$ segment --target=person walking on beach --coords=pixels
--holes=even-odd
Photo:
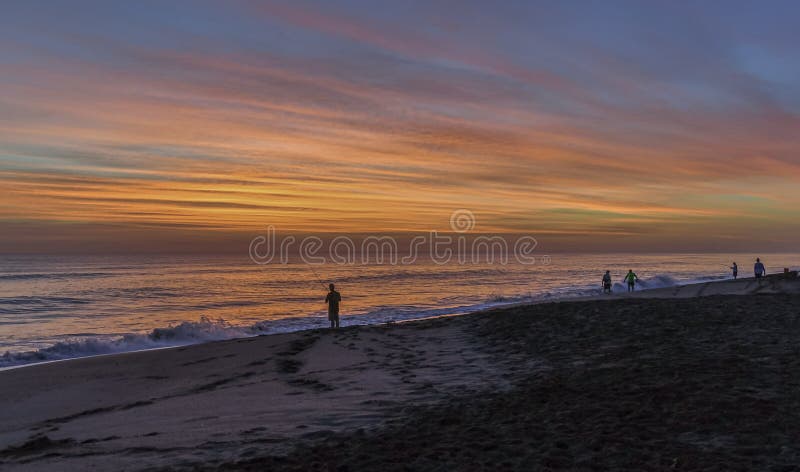
[[[754,267],[755,279],[759,279],[766,275],[766,270],[764,265],[760,260],[760,258],[757,258]]]
[[[734,260],[732,267],[731,266],[732,274],[734,279],[737,279],[738,275],[738,267],[736,262]]]
[[[612,290],[612,283],[610,273],[611,272],[607,270],[604,275],[602,279],[603,289],[604,293],[608,293],[610,294]]]
[[[325,301],[328,305],[328,317],[331,324],[331,328],[339,328],[339,309],[342,298],[340,293],[336,291],[333,282],[329,286],[329,291],[326,297]]]
[[[628,292],[633,292],[635,289],[635,283],[638,278],[638,276],[630,269],[624,279],[627,282]]]

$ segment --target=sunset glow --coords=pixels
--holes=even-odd
[[[375,10],[366,2],[257,2],[125,3],[97,2],[64,2],[45,9],[30,1],[5,4],[0,22],[0,225],[0,252],[72,249],[130,238],[135,247],[157,250],[184,238],[203,247],[257,234],[268,224],[293,232],[407,232],[446,228],[451,211],[466,207],[477,215],[479,230],[534,234],[555,250],[793,248],[800,230],[800,63],[797,56],[799,8],[788,2],[780,13],[749,2],[669,4],[643,9],[640,3],[570,7],[560,2],[437,2],[397,2]]]

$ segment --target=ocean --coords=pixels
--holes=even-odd
[[[299,261],[260,265],[245,257],[181,256],[0,256],[0,367],[95,355],[174,346],[241,337],[325,327],[328,323],[324,302],[327,282],[334,282],[342,295],[342,325],[372,324],[464,313],[511,303],[565,299],[599,293],[601,277],[606,269],[611,270],[617,291],[623,291],[622,278],[630,267],[640,276],[642,289],[729,278],[731,261],[739,262],[740,276],[752,276],[752,262],[760,255],[770,273],[800,266],[800,254],[602,254],[554,254],[536,264],[439,264],[423,261],[407,265],[322,265],[310,266]]]

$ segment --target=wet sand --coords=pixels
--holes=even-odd
[[[273,335],[172,349],[75,360],[0,372],[0,470],[351,470],[798,470],[800,455],[800,281],[774,277],[757,284],[751,280],[712,283],[587,300],[512,307],[456,317],[391,325]]]

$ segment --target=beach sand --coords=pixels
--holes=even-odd
[[[574,301],[508,307],[468,315],[388,325],[300,332],[44,364],[0,372],[0,470],[19,470],[367,470],[800,470],[800,281],[775,275],[759,283],[751,279],[710,283]]]

